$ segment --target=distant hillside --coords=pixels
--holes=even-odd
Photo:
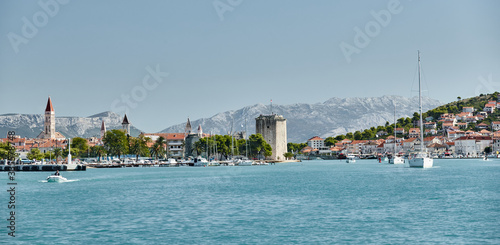
[[[474,109],[478,111],[482,111],[485,105],[490,101],[497,101],[497,95],[500,93],[496,92],[492,94],[482,94],[479,96],[468,98],[463,99],[457,96],[457,101],[451,102],[447,104],[437,107],[426,112],[426,116],[431,116],[437,119],[441,114],[446,113],[452,113],[456,114],[462,112],[463,107],[474,107]]]
[[[398,118],[403,117],[411,117],[414,112],[418,111],[418,97],[408,98],[400,96],[381,96],[383,97],[361,98],[332,98],[322,103],[308,104],[273,105],[273,112],[284,116],[287,120],[287,133],[289,142],[304,142],[311,137],[317,135],[324,138],[338,135],[365,129],[379,125],[384,125],[386,121],[393,122],[394,112],[394,103],[396,103],[397,109],[396,113]],[[225,134],[230,131],[233,118],[234,120],[234,131],[242,131],[246,118],[248,133],[251,134],[255,133],[255,118],[262,114],[270,114],[270,105],[257,104],[252,106],[248,106],[238,110],[219,113],[210,118],[204,118],[196,120],[191,120],[193,130],[201,125],[204,132],[212,132],[218,134]],[[427,98],[423,98],[424,110],[435,108],[443,104],[439,101]],[[184,132],[185,124],[179,124],[166,128],[160,132]]]
[[[105,112],[87,117],[56,117],[56,131],[61,133],[67,137],[84,137],[99,136],[102,122],[104,119],[107,129],[121,129],[121,123],[123,118],[118,114],[111,112]],[[42,114],[5,114],[0,116],[0,137],[6,137],[8,131],[13,130],[22,137],[35,138],[43,131],[44,117]],[[131,125],[131,135],[137,136],[141,131]]]

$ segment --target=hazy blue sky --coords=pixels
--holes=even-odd
[[[48,95],[52,97],[57,116],[87,116],[110,110],[123,114],[126,108],[131,124],[148,132],[155,132],[190,118],[210,117],[216,113],[258,103],[267,104],[272,97],[274,104],[309,103],[322,102],[332,97],[368,97],[386,95],[416,96],[415,79],[417,49],[422,51],[422,65],[429,97],[445,102],[455,100],[457,96],[468,97],[500,90],[500,1],[399,1],[336,1],[332,0],[300,1],[285,0],[277,1],[255,0],[99,1],[62,1],[64,5],[54,1],[0,1],[0,113],[43,113]],[[341,47],[350,47],[351,55],[345,55]]]

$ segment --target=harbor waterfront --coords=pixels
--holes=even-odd
[[[232,243],[247,244],[334,243],[407,244],[429,243],[436,244],[500,244],[499,220],[500,214],[500,159],[485,161],[478,159],[435,159],[434,167],[426,169],[410,168],[405,165],[380,164],[375,160],[359,160],[350,165],[344,160],[322,161],[305,161],[297,163],[279,163],[267,166],[200,168],[185,167],[171,168],[125,168],[64,172],[64,177],[71,181],[62,183],[46,183],[47,172],[16,172],[16,237],[8,237],[6,228],[8,193],[3,191],[1,195],[2,239],[10,244],[47,244],[51,243],[82,244],[102,243],[169,244],[223,244]],[[0,182],[7,188],[8,174],[0,174]]]

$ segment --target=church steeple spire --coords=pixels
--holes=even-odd
[[[127,115],[125,114],[122,124],[123,129],[125,130],[126,134],[130,135],[130,124],[128,120]]]
[[[47,104],[45,111],[46,112],[50,112],[54,111],[51,100],[50,96],[49,96]]]
[[[106,128],[104,120],[102,121],[101,130],[100,134],[101,132],[101,138],[103,138],[106,132]]]
[[[54,139],[56,137],[55,124],[55,113],[51,100],[50,96],[49,96],[46,107],[44,117],[45,118],[44,123],[44,129],[43,133],[42,138],[50,139]]]
[[[186,134],[191,134],[192,130],[192,129],[189,117],[188,118],[185,129],[185,134],[188,135]]]

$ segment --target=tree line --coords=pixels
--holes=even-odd
[[[265,140],[261,134],[253,134],[249,136],[248,140],[242,139],[236,140],[229,135],[216,135],[199,139],[195,144],[194,150],[197,155],[203,155],[208,158],[215,157],[218,159],[227,159],[231,156],[235,156],[239,155],[244,156],[248,156],[248,158],[255,158],[268,157],[272,155],[272,148]]]

